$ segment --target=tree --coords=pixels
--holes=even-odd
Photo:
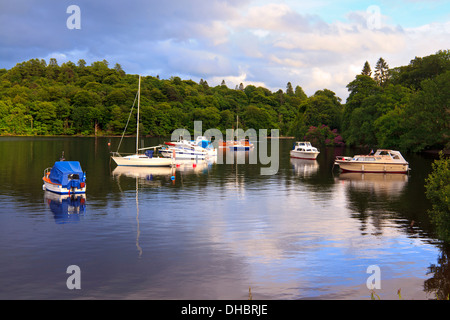
[[[295,88],[295,96],[301,99],[306,99],[307,97],[307,96],[302,88],[303,87],[301,87],[297,85]]]
[[[84,68],[86,65],[86,61],[83,59],[79,59],[77,65],[79,68]]]
[[[307,104],[304,114],[305,119],[307,124],[317,127],[321,125],[326,125],[334,129],[340,128],[341,112],[341,107],[339,98],[335,96],[335,93],[327,89],[316,91],[315,95],[309,98]]]
[[[58,82],[61,82],[65,84],[71,83],[75,81],[77,77],[76,69],[76,65],[73,62],[69,61],[67,63],[63,63],[61,67],[60,68],[60,72],[58,78]]]
[[[450,158],[445,158],[443,153],[441,151],[439,160],[435,160],[432,166],[432,171],[425,181],[426,193],[427,198],[432,202],[432,209],[428,211],[432,221],[436,226],[438,234],[444,241],[450,241],[450,162]]]
[[[450,78],[450,71],[431,79],[424,80],[421,84],[422,90],[414,94],[408,107],[405,111],[405,116],[404,120],[405,132],[401,137],[402,146],[406,149],[415,152],[419,152],[427,148],[433,147],[438,148],[450,147],[450,92],[449,88]]]
[[[378,85],[383,87],[386,83],[389,77],[388,70],[389,72],[389,67],[385,60],[381,57],[380,57],[376,64],[374,78]]]
[[[125,73],[122,68],[120,64],[118,63],[116,63],[114,67],[114,69],[119,75],[121,77],[125,76]]]
[[[36,105],[35,110],[35,120],[46,124],[51,124],[51,123],[56,117],[56,106],[54,103],[50,102],[40,102]]]
[[[360,115],[363,116],[365,121],[370,121],[369,118],[373,118],[365,115],[364,109],[358,110],[356,114],[352,114],[358,109],[368,105],[364,103],[366,99],[382,91],[382,88],[378,86],[374,79],[366,75],[357,75],[355,79],[346,86],[350,92],[343,110],[342,121],[342,133],[345,140],[347,142],[351,141],[350,145],[355,143],[360,140],[361,136],[359,133],[359,126],[362,125],[362,118],[357,119]],[[371,110],[376,110],[372,108]]]
[[[209,86],[206,80],[200,79],[199,85],[203,87],[204,89],[208,89],[209,87]]]
[[[204,130],[210,129],[218,127],[221,119],[220,112],[217,108],[213,107],[208,107],[204,109],[198,108],[194,109],[192,113],[192,120],[195,121],[202,121],[202,126]]]
[[[33,118],[28,114],[25,106],[19,103],[14,103],[9,105],[8,115],[2,119],[7,127],[6,133],[21,135],[24,134],[29,134],[31,131]]]
[[[220,119],[219,128],[224,134],[226,131],[226,129],[232,129],[235,124],[235,117],[233,113],[229,110],[224,110],[220,112]]]
[[[249,105],[243,114],[242,119],[246,129],[254,129],[257,131],[260,129],[264,129],[275,128],[274,124],[271,122],[271,118],[268,112],[264,108],[260,108],[254,105]]]
[[[75,129],[79,132],[83,132],[92,133],[96,128],[98,120],[101,115],[98,109],[101,104],[101,100],[100,96],[96,93],[91,91],[84,90],[80,90],[73,98],[73,108],[71,117],[72,117]]]
[[[294,95],[294,92],[291,82],[288,82],[286,88],[286,94],[289,95]]]
[[[48,66],[58,67],[57,59],[55,58],[50,58]]]
[[[58,78],[59,72],[59,67],[56,59],[54,58],[50,58],[49,63],[46,68],[46,74],[47,78],[55,80]]]
[[[362,70],[361,74],[364,75],[371,76],[372,73],[370,65],[368,61],[366,61]]]
[[[424,57],[417,57],[410,62],[408,66],[401,66],[391,70],[391,77],[390,81],[395,84],[397,84],[417,90],[421,89],[421,82],[427,79],[431,79],[450,70],[450,50],[445,50],[443,51],[438,51],[436,54]]]

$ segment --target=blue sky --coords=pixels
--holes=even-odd
[[[0,1],[0,68],[11,68],[17,63],[34,58],[49,59],[53,57],[60,63],[82,59],[90,63],[105,59],[112,65],[119,63],[127,73],[158,76],[165,78],[175,76],[196,81],[204,79],[211,85],[218,85],[224,80],[230,89],[241,83],[259,85],[274,91],[286,88],[287,82],[301,86],[309,96],[324,88],[332,90],[345,101],[348,92],[345,86],[360,72],[365,61],[369,62],[373,69],[379,57],[383,57],[391,67],[405,65],[416,56],[423,56],[447,49],[450,42],[450,2],[442,0],[357,1],[353,0],[339,1],[320,0],[316,1],[292,0],[130,0],[121,2],[76,0],[51,1],[47,0]],[[68,30],[66,23],[68,18],[67,7],[74,4],[79,6],[81,29]]]

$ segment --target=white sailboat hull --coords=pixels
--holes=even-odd
[[[130,156],[118,157],[113,156],[112,158],[118,166],[132,166],[147,167],[151,167],[172,166],[172,159],[169,158],[157,157],[150,158],[144,155],[134,155]]]

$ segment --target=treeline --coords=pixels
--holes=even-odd
[[[118,63],[111,69],[107,61],[94,62],[88,67],[83,59],[77,63],[67,62],[59,66],[55,59],[50,59],[48,65],[45,60],[33,59],[19,64],[9,70],[0,69],[0,134],[27,135],[121,134],[124,129],[138,89],[138,76],[125,73]],[[266,88],[249,85],[244,88],[242,84],[234,89],[228,88],[224,81],[221,86],[211,87],[203,79],[198,83],[176,77],[161,79],[157,76],[146,76],[141,78],[141,123],[140,132],[145,135],[156,136],[168,136],[177,128],[193,129],[193,120],[203,120],[203,128],[217,128],[224,131],[236,126],[236,116],[239,116],[239,128],[265,129],[278,128],[284,134],[288,133],[302,103],[307,97],[300,87],[293,88],[289,83],[285,94],[280,90],[274,94]],[[127,134],[136,133],[136,125],[134,121],[130,121]]]
[[[376,146],[418,151],[428,148],[443,148],[449,142],[449,51],[440,51],[434,55],[415,59],[407,66],[391,69],[380,57],[373,75],[368,61],[362,71],[347,87],[350,94],[345,104],[331,90],[323,89],[308,97],[300,86],[293,86],[289,81],[285,89],[272,92],[266,88],[240,84],[234,88],[228,88],[224,80],[220,86],[211,87],[203,79],[198,83],[176,77],[161,79],[157,76],[146,76],[141,78],[141,94],[140,133],[151,136],[169,136],[176,128],[185,128],[192,132],[194,120],[203,121],[203,129],[217,128],[223,131],[235,127],[238,115],[240,129],[279,129],[281,135],[290,136],[311,140],[319,144],[336,145],[343,144]],[[33,59],[19,64],[8,70],[0,68],[0,135],[112,135],[122,134],[135,101],[138,84],[138,76],[125,73],[119,64],[110,67],[108,61],[97,61],[88,66],[84,60],[79,60],[76,64],[70,61],[60,65],[52,58],[47,65],[45,60]],[[130,121],[126,134],[136,133],[136,121]]]

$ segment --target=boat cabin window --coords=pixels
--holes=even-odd
[[[68,177],[70,179],[79,179],[79,174],[69,174]]]
[[[375,158],[373,157],[356,157],[355,156],[354,161],[375,161]]]

